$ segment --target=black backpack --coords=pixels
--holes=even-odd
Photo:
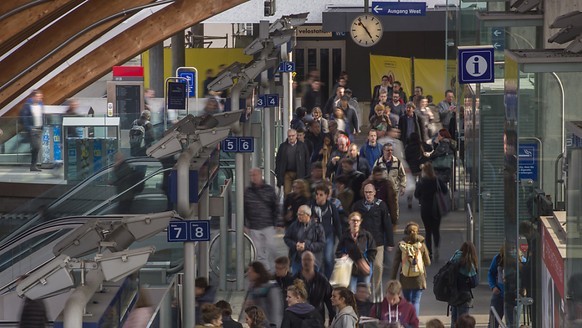
[[[145,126],[150,122],[147,121],[142,125],[139,124],[139,120],[137,119],[133,121],[131,129],[129,131],[129,138],[130,148],[132,152],[132,156],[138,155],[134,152],[138,151],[144,147],[145,130]]]
[[[433,279],[433,290],[436,300],[446,302],[452,305],[450,301],[457,299],[459,293],[457,285],[457,275],[459,268],[459,264],[448,261],[438,272]]]
[[[310,313],[303,319],[301,324],[301,328],[322,328],[325,326],[324,325],[320,316],[316,309]]]

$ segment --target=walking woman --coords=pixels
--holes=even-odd
[[[446,129],[440,129],[436,137],[433,141],[433,145],[434,151],[431,153],[430,158],[436,173],[444,182],[448,183],[450,180],[452,172],[453,161],[456,149],[456,142],[451,135]]]
[[[283,304],[282,291],[268,271],[266,269],[262,262],[256,261],[250,264],[248,270],[249,289],[248,290],[247,305],[255,305],[265,310],[267,316],[266,320],[270,323],[276,324],[280,322],[282,318],[284,305]]]
[[[414,177],[417,183],[421,175],[421,165],[425,163],[429,160],[428,154],[425,150],[419,134],[415,132],[412,132],[408,139],[408,142],[405,147],[404,154],[405,152],[405,158]],[[412,207],[412,195],[410,194],[407,198],[408,204],[408,208],[411,209]]]
[[[324,327],[323,320],[317,309],[312,305],[306,302],[308,295],[303,281],[299,279],[296,279],[293,285],[287,288],[287,302],[289,306],[285,311],[281,325],[281,328],[288,328],[303,327],[303,322],[306,321],[305,326],[314,327]]]
[[[424,237],[419,234],[419,225],[414,222],[409,222],[404,229],[404,237],[396,251],[395,258],[393,262],[393,267],[391,279],[399,279],[402,286],[402,292],[407,301],[413,304],[415,308],[418,317],[420,314],[420,302],[423,290],[426,289],[426,269],[431,263],[428,251],[424,242]],[[417,260],[419,269],[417,274],[409,274],[405,273],[402,263],[403,254],[408,255],[412,254],[416,255],[418,251],[423,262]]]
[[[471,290],[477,286],[478,282],[478,278],[477,274],[478,270],[478,262],[476,249],[473,243],[469,241],[467,241],[462,244],[461,248],[454,253],[450,261],[455,264],[459,264],[459,270],[457,274],[457,288],[459,292],[459,297],[453,304],[449,304],[451,307],[451,328],[454,328],[458,317],[464,314],[468,314],[472,304],[473,295]]]
[[[440,232],[441,214],[433,209],[434,205],[434,199],[437,192],[437,183],[442,193],[448,193],[448,189],[445,183],[440,180],[436,176],[431,163],[428,162],[422,165],[422,171],[420,180],[416,185],[414,196],[419,200],[421,207],[421,216],[426,232],[425,236],[426,240],[425,243],[429,252],[430,258],[439,259]],[[434,249],[432,244],[434,237]]]
[[[356,302],[354,294],[347,288],[343,287],[337,287],[333,290],[331,299],[332,305],[337,308],[337,313],[329,327],[332,328],[357,328],[358,316],[356,306]]]

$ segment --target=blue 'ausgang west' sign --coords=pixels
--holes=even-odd
[[[379,2],[373,1],[371,8],[373,13],[377,15],[409,16],[426,16],[426,2]]]

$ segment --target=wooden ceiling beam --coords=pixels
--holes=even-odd
[[[248,0],[176,0],[174,3],[153,14],[145,20],[136,24],[107,42],[54,77],[40,88],[44,92],[45,103],[50,104],[61,103],[69,96],[78,92],[110,71],[112,66],[122,64],[158,43],[187,28],[228,9],[247,1]]]
[[[57,67],[83,48],[112,28],[128,18],[127,14],[101,24],[72,40],[61,49],[33,67],[30,67],[55,49],[62,45],[75,35],[89,26],[128,9],[128,0],[109,0],[107,6],[103,6],[102,0],[91,0],[72,11],[24,44],[0,62],[0,85],[2,89],[0,93],[0,108],[4,106],[17,96],[28,89],[37,81],[39,76],[43,76]],[[131,8],[145,5],[154,1],[152,0],[132,0]],[[21,77],[11,82],[8,86],[4,87],[5,82],[25,72]]]
[[[9,16],[1,21],[2,27],[2,32],[0,35],[0,54],[4,54],[32,35],[40,30],[82,2],[82,0],[51,0],[53,1],[42,2],[37,5]],[[1,2],[13,2],[5,0]]]
[[[32,0],[13,0],[11,1],[1,1],[0,4],[0,16],[3,16],[22,7],[32,3],[34,1]],[[2,21],[1,19],[0,22]]]

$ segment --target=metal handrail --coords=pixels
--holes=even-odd
[[[474,244],[474,218],[472,210],[470,203],[466,203],[467,226],[467,241],[469,241]]]
[[[493,306],[491,306],[490,309],[490,319],[492,315],[493,317],[500,328],[507,328],[507,326],[503,323],[501,318]]]

